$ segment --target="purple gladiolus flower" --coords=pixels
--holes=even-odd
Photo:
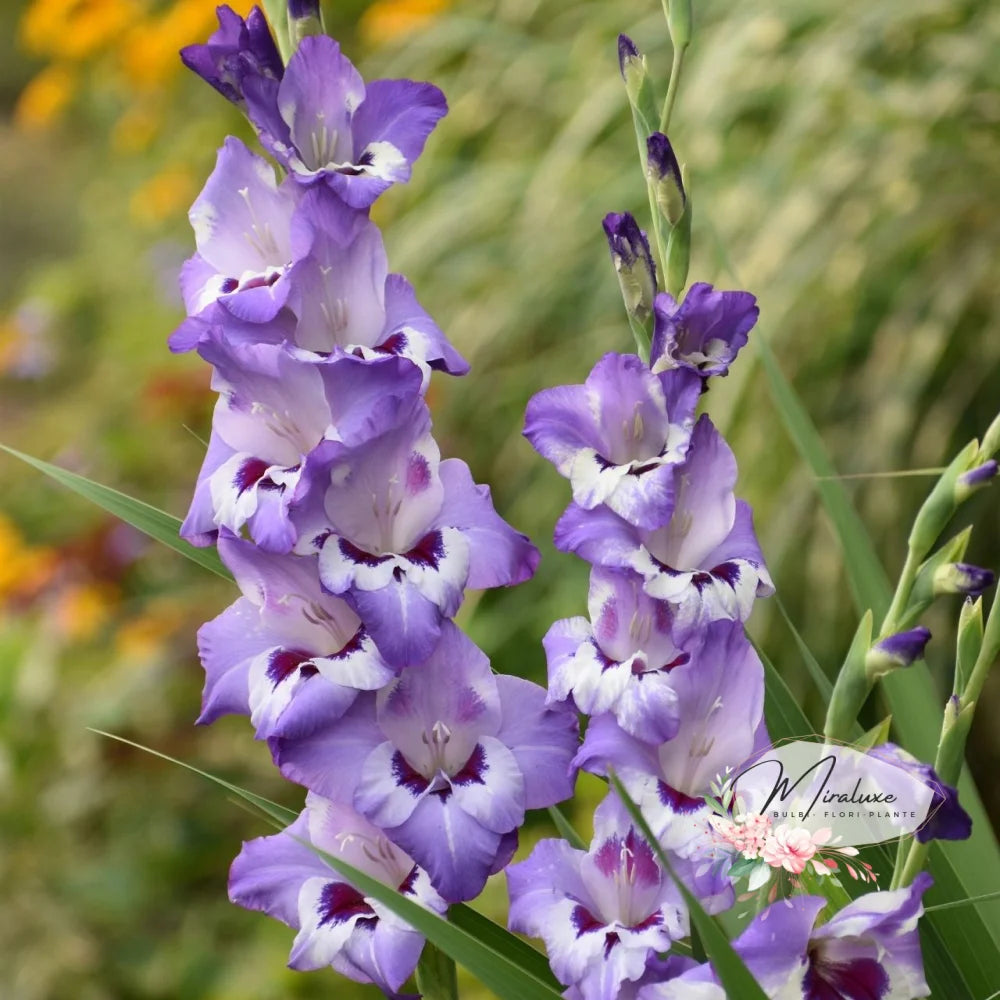
[[[622,987],[641,979],[657,955],[688,934],[688,916],[679,890],[671,877],[661,869],[652,850],[616,796],[611,793],[594,813],[595,835],[588,852],[575,850],[563,840],[542,840],[526,861],[508,867],[507,875],[510,898],[509,924],[512,929],[544,940],[554,974],[582,1000],[618,1000]]]
[[[588,715],[612,714],[624,731],[641,740],[658,744],[672,738],[678,729],[677,696],[670,677],[674,669],[688,662],[691,656],[678,643],[683,641],[674,628],[672,606],[649,597],[642,590],[642,578],[628,571],[593,568],[588,602],[590,621],[581,617],[555,622],[543,640],[548,661],[549,701],[571,700],[578,710]]]
[[[280,346],[209,340],[201,344],[200,353],[216,367],[213,386],[220,394],[214,415],[212,435],[189,512],[180,533],[194,544],[210,544],[222,526],[238,534],[246,524],[255,542],[268,551],[289,552],[297,537],[291,514],[309,480],[308,471],[311,458],[322,441],[333,440],[355,445],[378,433],[382,425],[394,419],[396,411],[419,398],[421,374],[405,359],[385,357],[374,365],[347,355],[324,365]]]
[[[245,80],[248,113],[263,142],[297,181],[307,184],[323,181],[350,206],[367,209],[388,186],[409,180],[412,163],[418,158],[431,131],[448,109],[443,93],[434,85],[406,80],[378,80],[367,85],[333,39],[323,34],[304,38],[290,60],[278,88],[255,85],[257,81]]]
[[[733,946],[766,995],[777,1000],[792,1000],[801,996],[800,985],[807,969],[807,953],[812,926],[824,903],[822,899],[810,896],[796,896],[773,904],[760,913],[733,942]],[[667,975],[662,982],[646,985],[638,993],[638,1000],[728,1000],[710,963],[681,970],[679,975]],[[869,994],[820,994],[816,1000],[870,1000]]]
[[[517,584],[532,576],[540,556],[527,537],[514,531],[493,509],[489,489],[475,484],[465,463],[452,458],[441,463],[426,404],[418,396],[396,414],[380,435],[360,444],[324,442],[303,474],[303,491],[310,495],[309,505],[298,519],[301,552],[318,551],[320,576],[328,592],[347,596],[365,622],[383,655],[397,667],[417,664],[430,655],[440,636],[443,622],[457,612],[466,586],[476,589]]]
[[[754,599],[774,592],[753,528],[751,509],[732,494],[737,472],[733,453],[705,414],[696,423],[686,461],[675,469],[676,486],[671,517],[663,527],[651,530],[635,526],[604,505],[588,510],[574,502],[555,525],[555,544],[561,550],[574,552],[595,565],[633,569],[643,577],[646,594],[678,606],[677,621],[684,626],[725,618],[744,620],[750,615]]]
[[[205,314],[216,302],[240,320],[261,323],[275,318],[287,299],[289,291],[287,271],[294,258],[291,235],[292,217],[300,195],[299,187],[287,179],[279,185],[270,164],[250,151],[241,141],[229,136],[219,152],[216,167],[189,212],[198,252],[182,267],[181,288],[189,317]],[[187,326],[183,324],[170,339],[172,350],[186,350],[193,346]]]
[[[732,944],[769,997],[779,1000],[913,1000],[930,995],[924,976],[917,926],[923,911],[922,896],[933,880],[922,872],[907,889],[869,893],[849,903],[829,921],[814,930],[813,925],[826,900],[806,895],[775,903],[759,914]],[[664,983],[643,987],[638,1000],[727,1000],[713,969],[706,963]]]
[[[422,368],[428,377],[430,367],[458,375],[467,373],[469,366],[418,302],[408,281],[401,275],[389,274],[384,246],[378,228],[363,215],[347,207],[322,187],[308,192],[293,223],[294,242],[302,257],[289,275],[294,289],[292,308],[299,320],[292,339],[302,348],[321,354],[350,353],[370,359],[392,354],[404,355]]]
[[[528,404],[524,433],[535,449],[571,481],[575,503],[588,512],[602,503],[630,523],[643,528],[660,528],[670,520],[675,501],[675,469],[686,460],[700,388],[700,380],[681,372],[665,378],[653,375],[637,356],[608,353],[597,364],[583,385],[560,386],[538,392]]]
[[[227,5],[217,7],[219,27],[206,44],[189,45],[181,50],[180,55],[183,63],[233,103],[244,105],[244,81],[251,76],[276,88],[284,72],[284,66],[263,13],[259,7],[253,7],[245,21]]]
[[[516,677],[494,676],[485,655],[451,622],[444,625],[439,643],[426,663],[407,670],[375,696],[362,694],[340,720],[322,719],[310,734],[271,741],[275,758],[284,775],[335,801],[349,802],[427,870],[436,889],[449,901],[471,899],[479,893],[489,875],[504,868],[513,853],[525,810],[550,806],[572,795],[573,779],[570,763],[577,741],[577,717],[566,707],[547,708],[543,689]]]
[[[348,807],[309,794],[304,812],[282,833],[246,842],[230,871],[229,896],[235,904],[265,912],[298,931],[289,959],[290,968],[307,971],[329,966],[356,982],[373,983],[393,998],[416,968],[425,938],[379,902],[363,894],[329,866],[309,845],[349,864],[438,914],[444,914],[447,905],[429,884],[427,874],[371,824]]]
[[[927,818],[914,835],[919,842],[927,842],[934,839],[953,840],[963,840],[971,836],[972,820],[959,803],[957,790],[940,779],[932,766],[924,763],[893,743],[886,743],[869,749],[868,754],[900,768],[927,784],[934,792]]]
[[[239,585],[244,596],[198,631],[198,647],[207,676],[199,723],[209,723],[226,713],[249,714],[259,738],[269,738],[285,731],[308,728],[312,718],[337,719],[353,704],[360,690],[376,691],[392,680],[396,672],[385,662],[355,612],[343,601],[324,593],[319,585],[316,558],[268,555],[242,539],[227,534],[219,539],[218,547],[221,558]]]
[[[714,780],[729,768],[737,768],[768,743],[763,722],[764,673],[762,664],[738,622],[717,621],[692,634],[686,644],[691,659],[671,670],[669,678],[676,696],[675,714],[680,722],[672,739],[655,746],[624,731],[610,713],[593,718],[574,763],[584,770],[605,775],[609,766],[616,768],[633,799],[638,803],[664,846],[688,856],[693,834],[699,850],[708,842],[704,832],[708,812],[703,800]]]
[[[741,291],[717,291],[708,283],[695,283],[689,289],[682,303],[678,304],[668,293],[659,293],[654,304],[655,322],[650,361],[652,370],[658,372],[676,368],[686,368],[705,378],[715,375],[725,375],[740,349],[747,343],[749,332],[756,323],[759,312],[754,295]]]

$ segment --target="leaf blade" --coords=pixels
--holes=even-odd
[[[200,548],[193,546],[179,536],[181,520],[149,504],[75,473],[1,444],[0,449],[24,462],[74,492],[139,530],[154,540],[158,541],[206,569],[225,579],[232,579],[214,548]]]

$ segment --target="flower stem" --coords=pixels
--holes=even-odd
[[[661,114],[660,125],[660,131],[666,135],[668,131],[675,101],[687,45],[675,45],[667,93]]]

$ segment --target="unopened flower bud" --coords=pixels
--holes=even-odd
[[[656,202],[662,213],[672,227],[676,226],[683,216],[686,205],[686,197],[680,167],[668,138],[663,133],[655,132],[647,138],[647,176],[653,188]]]
[[[974,439],[956,456],[942,475],[919,510],[909,537],[909,548],[921,558],[932,548],[961,502],[959,479],[982,464],[978,459],[979,445]]]
[[[868,652],[865,661],[865,669],[869,679],[874,680],[896,669],[908,667],[918,660],[923,658],[925,648],[931,637],[930,631],[923,625],[889,636],[877,642]]]
[[[291,41],[293,47],[297,47],[302,38],[323,33],[322,17],[319,0],[288,0],[288,30]]]
[[[971,564],[955,562],[942,565],[934,572],[933,585],[935,595],[954,594],[962,594],[973,597],[978,597],[995,582],[995,574],[991,571]]]
[[[964,692],[969,677],[981,652],[984,638],[983,602],[981,597],[977,598],[967,597],[964,603],[960,615],[957,633],[957,643],[954,690],[958,693]]]
[[[630,37],[621,33],[618,38],[618,52],[620,69],[630,103],[634,105],[638,102],[640,90],[646,78],[647,72],[645,58]]]
[[[1000,414],[993,421],[983,436],[980,446],[979,455],[980,460],[985,461],[991,458],[1000,451]]]
[[[1000,467],[996,461],[991,459],[960,475],[956,480],[954,492],[956,503],[964,502],[971,494],[988,485],[996,476]]]
[[[656,290],[656,272],[647,237],[630,213],[610,213],[602,220],[611,255],[619,281],[627,312],[642,324],[650,317]]]

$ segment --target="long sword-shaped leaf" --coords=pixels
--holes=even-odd
[[[359,891],[383,904],[421,933],[433,944],[463,966],[501,1000],[560,1000],[561,989],[548,969],[544,957],[501,927],[463,907],[457,920],[446,920],[343,861],[309,845],[336,871],[351,882]],[[296,813],[265,798],[182,761],[122,737],[93,728],[95,733],[128,745],[193,772],[236,794],[261,811],[279,830],[294,820]]]
[[[691,923],[727,996],[741,1000],[767,1000],[766,994],[735,951],[720,927],[705,911],[698,900],[675,874],[669,860],[638,807],[628,794],[617,775],[609,770],[609,779],[633,820],[656,855],[660,864],[673,880],[681,893],[688,908]]]
[[[153,506],[75,473],[0,444],[0,449],[30,465],[69,489],[206,569],[226,579],[232,579],[214,549],[194,547],[179,537],[180,520]]]
[[[757,354],[767,379],[773,400],[798,452],[815,476],[815,487],[831,520],[844,553],[849,583],[859,615],[871,608],[877,620],[881,620],[888,608],[891,594],[889,581],[863,524],[849,499],[830,459],[820,436],[795,391],[781,370],[766,338],[758,334],[756,338]]]

